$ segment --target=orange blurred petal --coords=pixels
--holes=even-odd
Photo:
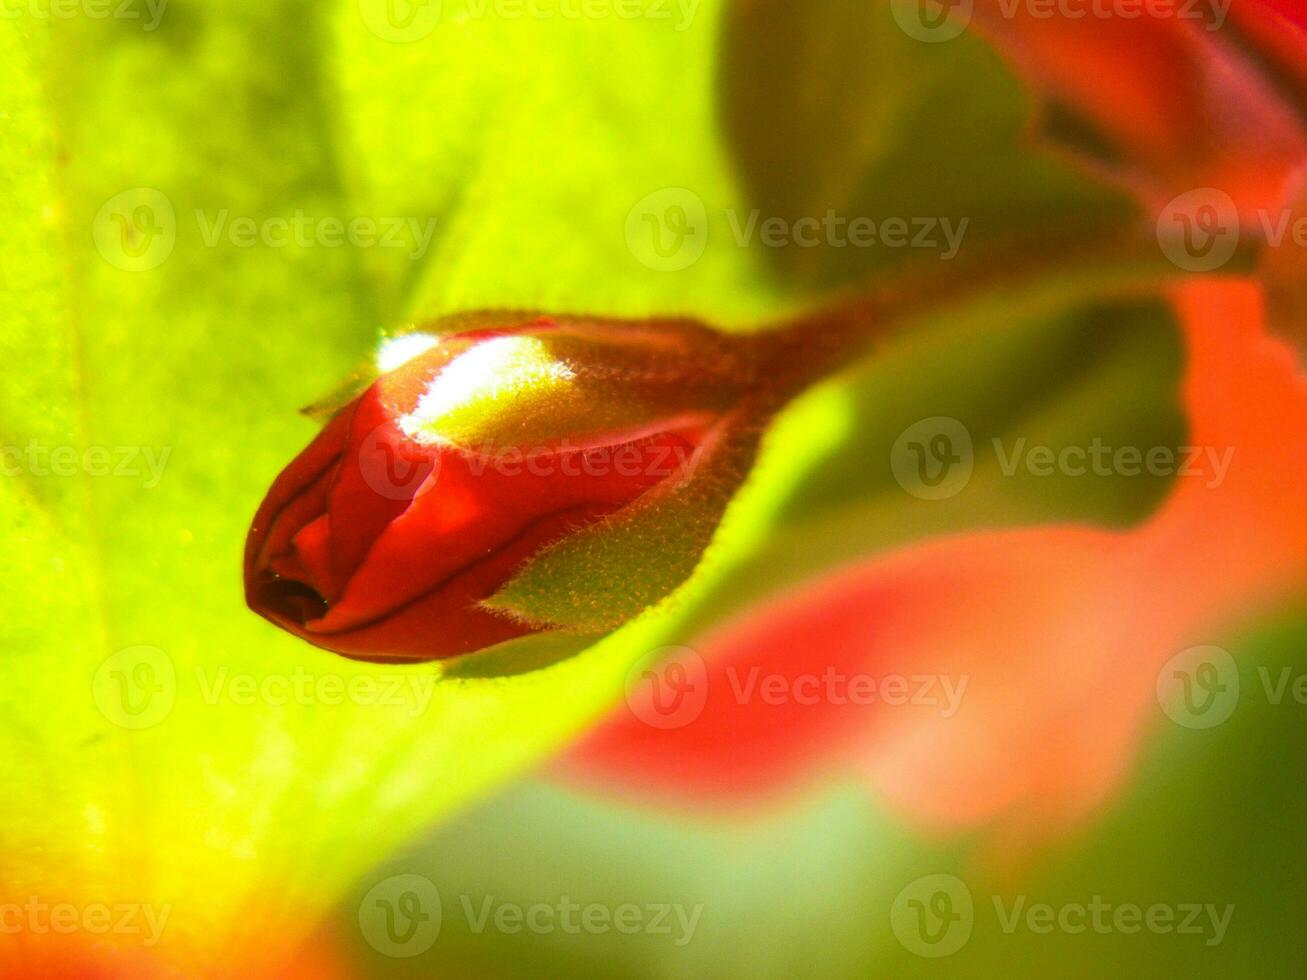
[[[279,903],[247,908],[245,922],[234,926],[224,943],[216,944],[212,935],[189,935],[167,902],[132,903],[100,896],[79,899],[15,894],[10,889],[0,899],[0,980],[192,980],[197,977],[248,980],[345,980],[350,974],[347,958],[323,930],[305,942],[313,913],[305,913],[301,927],[288,929],[287,909]]]

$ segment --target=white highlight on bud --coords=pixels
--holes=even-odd
[[[428,351],[440,342],[440,338],[435,335],[423,333],[412,333],[384,339],[380,345],[376,357],[377,368],[383,373],[391,372],[416,357]]]
[[[406,435],[419,441],[431,443],[440,442],[441,421],[455,413],[496,401],[518,401],[525,395],[540,395],[555,389],[573,379],[575,374],[567,364],[556,359],[542,341],[535,337],[503,336],[478,342],[449,362],[430,382],[413,411],[400,418],[399,425]]]

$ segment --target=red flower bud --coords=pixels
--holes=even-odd
[[[779,402],[764,374],[766,343],[718,333],[685,321],[644,324],[541,318],[510,328],[403,337],[399,345],[420,352],[381,377],[333,417],[320,434],[277,478],[256,515],[246,545],[245,584],[249,607],[277,625],[321,647],[364,660],[425,660],[463,654],[546,628],[592,633],[614,627],[671,591],[692,571],[752,459],[763,424]]]

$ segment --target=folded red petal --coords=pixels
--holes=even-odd
[[[640,609],[663,596],[686,576],[708,542],[684,535],[670,543],[659,523],[668,501],[714,527],[729,494],[703,494],[690,484],[725,428],[757,430],[770,410],[763,357],[782,359],[790,348],[718,333],[686,321],[628,324],[615,321],[538,319],[497,330],[477,330],[411,345],[418,352],[380,377],[341,412],[273,484],[251,527],[245,559],[246,601],[265,618],[316,645],[365,660],[432,659],[466,653],[536,630],[573,628],[597,633],[593,620],[571,620],[581,588],[587,599],[640,596]],[[581,530],[613,530],[620,522],[622,541],[639,556],[622,562]],[[489,606],[530,565],[537,573],[509,609]],[[651,592],[613,579],[648,577],[649,565],[665,558],[665,573]],[[582,543],[566,554],[554,548],[567,539]],[[737,486],[747,467],[727,481]]]

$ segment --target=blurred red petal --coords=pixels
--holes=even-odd
[[[1307,123],[1281,83],[1284,73],[1306,80],[1307,46],[1301,7],[1283,0],[1246,0],[1230,12],[1248,44],[1240,44],[1230,30],[1215,30],[1194,15],[1200,8],[1190,5],[1160,5],[1170,16],[1150,16],[1135,5],[1068,1],[1053,10],[1013,0],[977,0],[974,19],[979,29],[1044,98],[1077,114],[1113,150],[1114,162],[1154,211],[1179,192],[1212,185],[1229,193],[1244,214],[1279,204],[1286,178],[1307,153]],[[1115,12],[1110,17],[1094,13],[1101,8]]]
[[[883,796],[928,826],[955,828],[998,819],[1051,829],[1081,818],[1119,786],[1157,712],[1156,678],[1164,664],[1187,646],[1208,643],[1246,615],[1300,593],[1307,582],[1307,511],[1300,503],[1307,476],[1307,386],[1287,349],[1265,335],[1262,297],[1251,283],[1204,283],[1185,285],[1175,296],[1190,354],[1184,393],[1194,446],[1234,450],[1223,478],[1211,459],[1177,481],[1168,500],[1146,524],[1125,534],[1069,526],[974,533],[932,541],[831,574],[801,592],[734,621],[697,644],[707,663],[704,709],[680,727],[653,728],[624,708],[583,740],[568,765],[588,779],[685,802],[732,801],[799,787],[831,771],[857,769]],[[784,677],[783,690],[795,693],[801,678],[826,677],[903,677],[909,699],[932,676],[936,704],[838,703],[819,679],[817,704],[767,703],[760,678]]]
[[[1307,104],[1307,6],[1300,0],[1261,0],[1257,2],[1235,3],[1230,11],[1236,25],[1267,58],[1284,81],[1291,85],[1299,100]]]

